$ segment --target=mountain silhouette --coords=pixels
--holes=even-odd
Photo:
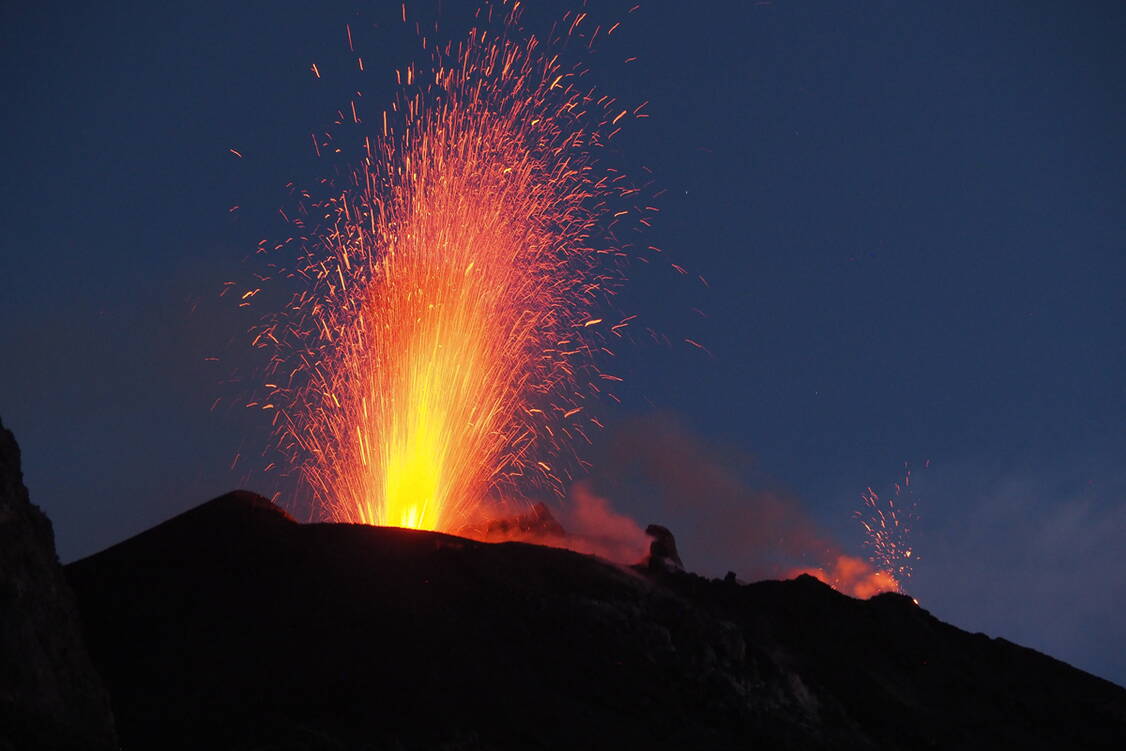
[[[78,599],[92,658],[108,687],[123,749],[409,749],[1126,748],[1126,690],[1030,649],[944,624],[904,595],[884,594],[863,602],[843,595],[811,577],[749,584],[705,578],[664,566],[625,567],[566,550],[521,543],[483,543],[438,533],[345,524],[300,524],[261,496],[237,490],[65,568]]]

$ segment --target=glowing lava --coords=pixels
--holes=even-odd
[[[810,567],[794,570],[788,574],[789,579],[805,573],[812,576],[841,592],[860,599],[866,599],[882,592],[900,592],[900,584],[889,571],[875,568],[872,564],[859,558],[839,553],[834,559],[821,567]]]
[[[498,33],[485,22],[462,42],[434,52],[429,72],[411,66],[398,75],[403,91],[363,140],[363,158],[345,188],[314,204],[308,213],[316,221],[297,273],[308,284],[294,298],[282,320],[272,322],[257,338],[263,345],[279,345],[272,372],[286,376],[267,402],[278,404],[280,444],[295,454],[313,491],[333,520],[462,532],[473,524],[484,499],[516,483],[558,487],[563,483],[551,460],[583,426],[582,402],[588,391],[599,320],[593,312],[620,279],[613,242],[598,245],[618,216],[612,200],[631,192],[619,175],[596,169],[590,151],[606,141],[626,113],[578,84],[578,69],[566,69],[532,37],[516,42],[514,13]],[[351,119],[359,126],[363,119],[353,103]],[[583,18],[569,18],[572,35]]]

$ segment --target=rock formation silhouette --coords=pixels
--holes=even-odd
[[[0,747],[3,751],[31,749],[108,749],[117,747],[108,696],[85,650],[76,604],[57,557],[52,526],[46,515],[31,503],[22,479],[19,448],[12,433],[0,423]]]

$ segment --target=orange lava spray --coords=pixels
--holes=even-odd
[[[282,344],[274,361],[275,389],[280,443],[299,457],[302,472],[330,519],[464,533],[475,524],[485,498],[518,484],[561,487],[554,460],[583,428],[583,402],[597,378],[593,365],[600,319],[594,312],[620,281],[620,256],[608,230],[621,215],[613,201],[631,192],[618,174],[596,168],[591,151],[613,135],[622,116],[609,100],[579,86],[579,69],[568,69],[534,37],[518,41],[512,12],[499,30],[484,22],[459,44],[433,51],[430,69],[410,67],[399,73],[403,91],[363,139],[363,160],[342,189],[308,210],[318,226],[310,232],[298,274],[306,283],[281,318],[259,332],[258,342]],[[352,105],[351,119],[360,124],[363,115]],[[569,18],[572,35],[583,18]]]
[[[912,487],[912,469],[905,463],[903,479],[893,484],[893,492],[886,492],[883,498],[870,487],[862,494],[863,508],[854,514],[866,532],[865,544],[870,550],[869,559],[872,564],[890,573],[901,583],[909,581],[913,571],[914,562],[919,559],[912,546],[912,527],[916,517],[917,500]],[[928,468],[931,461],[927,460],[923,468]]]

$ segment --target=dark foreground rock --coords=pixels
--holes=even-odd
[[[674,572],[623,569],[573,552],[518,543],[486,544],[440,534],[348,525],[299,525],[259,496],[239,492],[222,497],[67,568],[78,593],[95,661],[109,684],[125,749],[433,749],[1112,748],[1126,737],[1126,690],[1031,650],[945,625],[905,597],[888,594],[863,602],[839,594],[811,578],[743,585]]]
[[[105,749],[116,747],[108,698],[84,648],[76,604],[57,558],[51,522],[39,508],[31,504],[22,480],[19,449],[12,434],[0,424],[0,750],[49,749]]]

